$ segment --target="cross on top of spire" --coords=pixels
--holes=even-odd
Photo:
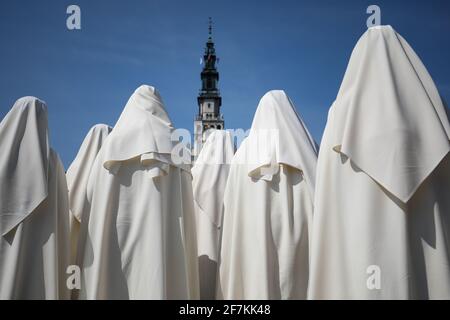
[[[212,19],[213,18],[209,17],[209,28],[208,26],[209,34],[209,38],[213,37],[212,36],[212,23],[213,25],[212,20]]]

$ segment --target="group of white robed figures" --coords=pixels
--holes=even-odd
[[[194,165],[173,160],[173,151],[178,142],[171,139],[174,129],[158,91],[150,86],[141,86],[131,96],[114,128],[98,124],[90,130],[67,173],[49,142],[46,104],[37,98],[27,97],[18,100],[0,124],[0,299],[450,299],[450,125],[445,106],[427,70],[408,43],[388,25],[368,29],[354,48],[338,95],[330,110],[319,150],[289,97],[282,91],[270,91],[260,100],[248,135],[236,151],[234,138],[229,131],[211,131]],[[71,276],[76,275],[76,265],[79,269],[78,287],[70,289]]]

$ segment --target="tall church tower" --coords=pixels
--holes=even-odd
[[[219,75],[216,66],[217,59],[214,44],[212,37],[212,21],[209,17],[209,37],[206,43],[204,55],[202,60],[203,68],[201,74],[202,87],[201,87],[198,98],[198,113],[195,118],[194,125],[194,145],[193,156],[197,157],[200,152],[205,141],[206,141],[208,129],[224,129],[224,118],[220,111],[222,101],[218,87]]]

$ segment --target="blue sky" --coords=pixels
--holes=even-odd
[[[382,24],[390,24],[409,42],[427,67],[444,98],[450,101],[450,0],[402,1],[398,0],[380,1],[283,0],[277,1],[129,0],[38,0],[1,0],[0,5],[0,118],[2,119],[19,97],[30,95],[36,96],[48,102],[51,145],[60,155],[66,167],[70,164],[89,128],[98,122],[114,125],[130,95],[141,84],[153,85],[160,90],[174,126],[192,130],[194,117],[197,110],[196,99],[200,84],[200,60],[207,37],[207,24],[209,15],[214,19],[214,38],[220,62],[220,87],[223,98],[223,110],[227,128],[249,128],[259,100],[270,89],[285,89],[318,143],[326,123],[327,112],[337,93],[351,52],[356,42],[366,29],[366,7],[371,4],[380,5],[382,13]],[[82,31],[69,31],[66,27],[66,8],[71,4],[80,5],[82,13]]]

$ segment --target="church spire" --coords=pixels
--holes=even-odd
[[[195,119],[194,128],[194,146],[193,155],[197,157],[207,137],[206,132],[210,129],[224,129],[224,120],[220,110],[222,102],[222,100],[218,86],[219,78],[219,73],[216,66],[218,59],[216,55],[215,46],[212,37],[213,26],[211,17],[209,17],[208,24],[208,39],[205,47],[203,59],[203,67],[201,73],[201,88],[197,99],[198,101],[198,113]]]
[[[204,55],[203,60],[203,69],[201,74],[202,86],[200,92],[200,97],[207,96],[216,96],[220,97],[219,89],[218,88],[219,74],[216,67],[216,63],[218,60],[215,49],[215,45],[212,39],[212,20],[210,16],[208,29],[209,35],[208,40],[206,43]]]
[[[209,31],[209,39],[213,40],[212,39],[212,19],[213,18],[209,17],[209,29],[208,27]]]

